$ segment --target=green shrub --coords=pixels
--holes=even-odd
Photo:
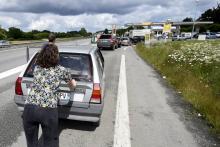
[[[190,102],[197,110],[201,112],[204,116],[214,127],[216,132],[220,132],[220,60],[220,43],[217,41],[207,41],[203,42],[195,41],[184,41],[182,42],[170,42],[163,44],[159,43],[148,47],[142,44],[138,44],[136,48],[137,53],[145,60],[153,65],[161,74],[166,76],[169,83],[175,87],[177,91],[181,92],[186,101]]]

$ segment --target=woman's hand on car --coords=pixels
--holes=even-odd
[[[76,86],[77,82],[73,79],[69,81],[68,84],[70,89],[74,89]]]

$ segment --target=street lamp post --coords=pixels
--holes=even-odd
[[[196,16],[197,8],[196,10],[195,8],[195,14],[193,22],[193,25],[191,39],[193,36],[193,35],[195,27]],[[199,0],[195,0],[196,4],[196,8],[199,7],[198,6]]]

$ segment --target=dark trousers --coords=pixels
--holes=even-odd
[[[30,147],[36,147],[40,146],[47,147],[57,147],[59,146],[58,133],[58,112],[57,108],[45,108],[34,105],[28,105],[25,105],[23,115],[22,114],[23,121],[23,125],[27,142],[27,146]],[[38,140],[39,125],[41,125],[42,129],[42,136]]]

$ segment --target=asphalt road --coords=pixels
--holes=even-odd
[[[104,112],[103,110],[101,125],[96,128],[90,124],[92,123],[66,120],[60,120],[59,129],[60,147],[116,147],[115,140],[122,142],[126,141],[127,145],[123,145],[120,147],[129,147],[129,143],[131,147],[199,147],[220,146],[219,141],[209,133],[206,123],[191,113],[192,109],[190,105],[182,101],[180,96],[171,88],[167,86],[166,82],[161,77],[153,68],[142,60],[137,55],[132,47],[123,47],[114,51],[108,50],[102,51],[105,59],[106,90]],[[14,83],[19,73],[0,79],[0,147],[25,147],[26,145],[20,114],[13,100],[14,90]],[[26,63],[25,50],[25,46],[11,48],[0,52],[0,74],[6,71],[17,67]],[[89,40],[79,40],[59,43],[58,46],[84,45],[89,44]],[[30,50],[31,55],[40,48],[36,47]],[[124,117],[119,117],[123,115]]]

